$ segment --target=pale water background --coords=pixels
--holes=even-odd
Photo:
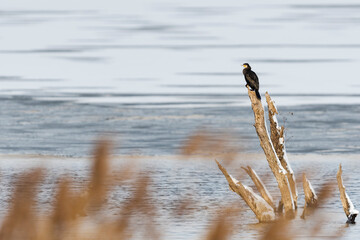
[[[235,134],[233,145],[241,151],[262,154],[252,123],[253,118],[241,71],[243,62],[249,62],[260,78],[260,93],[268,91],[276,102],[280,113],[279,119],[286,127],[286,140],[288,153],[297,155],[293,168],[299,173],[308,166],[310,160],[302,160],[299,156],[310,154],[321,170],[321,174],[312,176],[314,181],[323,178],[335,178],[337,163],[342,162],[349,178],[347,185],[355,205],[358,201],[359,178],[357,173],[360,148],[360,83],[359,79],[360,41],[360,4],[355,1],[271,1],[174,1],[146,0],[124,1],[107,0],[101,1],[87,1],[3,0],[0,6],[0,111],[0,154],[28,154],[70,157],[68,169],[63,161],[53,163],[57,172],[67,171],[80,174],[85,167],[78,158],[89,156],[95,140],[99,134],[109,134],[116,139],[114,154],[154,156],[164,160],[155,162],[149,169],[158,168],[155,178],[164,185],[159,188],[165,202],[172,202],[172,188],[175,184],[179,189],[197,187],[191,179],[195,174],[204,190],[198,194],[204,203],[196,218],[180,224],[179,230],[169,233],[173,238],[188,239],[194,237],[207,224],[209,208],[215,203],[239,198],[227,189],[225,180],[212,162],[196,165],[183,165],[176,161],[168,162],[164,156],[177,154],[184,140],[197,129],[206,128],[216,132],[226,130]],[[16,160],[4,159],[1,167],[9,178],[25,167]],[[336,195],[330,207],[339,217],[330,224],[341,225],[344,219],[339,199]],[[7,197],[11,185],[2,185],[2,197]],[[354,225],[347,235],[354,237],[359,228]],[[265,174],[266,164],[262,158],[261,168]],[[250,212],[245,219],[255,219]],[[46,200],[52,194],[44,194]],[[165,207],[164,216],[169,213]]]

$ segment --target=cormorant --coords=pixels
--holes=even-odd
[[[243,72],[245,79],[247,84],[244,86],[250,86],[251,90],[255,91],[256,95],[259,100],[261,100],[261,97],[258,90],[259,90],[259,81],[257,76],[255,72],[252,71],[250,66],[248,63],[244,63],[243,66],[244,67]]]

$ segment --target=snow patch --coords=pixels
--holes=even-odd
[[[287,174],[287,172],[282,166],[278,157],[276,153],[276,151],[271,141],[269,134],[267,134],[267,136],[271,145],[272,149],[275,154],[276,158],[276,164],[278,165],[279,169],[279,173],[283,174]],[[264,121],[265,127],[266,132],[268,133],[268,131],[266,121]]]
[[[310,182],[310,180],[309,182],[306,178],[306,180],[311,191],[314,195],[314,199],[318,199],[318,198]]]
[[[272,117],[273,121],[277,124],[275,125],[278,126],[278,121],[276,116],[275,113]]]
[[[277,108],[275,104],[275,101],[273,100],[271,100],[271,102],[276,112],[278,112]]]
[[[347,201],[349,205],[349,213],[352,215],[356,214],[357,216],[359,213],[359,211],[355,209],[355,208],[347,193],[345,191],[345,196]]]
[[[238,180],[233,177],[233,176],[229,174],[230,177],[232,181],[236,184],[240,183],[239,182]]]

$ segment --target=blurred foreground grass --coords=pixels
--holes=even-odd
[[[151,173],[141,174],[134,174],[134,166],[130,164],[115,172],[111,171],[109,162],[110,158],[111,142],[103,140],[98,142],[94,152],[92,170],[88,177],[89,181],[85,187],[77,191],[71,190],[76,183],[69,177],[64,177],[58,181],[51,209],[45,213],[35,209],[37,189],[41,188],[45,174],[43,169],[37,169],[23,173],[17,180],[13,193],[10,206],[5,217],[1,222],[0,239],[13,240],[27,239],[32,240],[101,239],[164,239],[164,230],[168,223],[159,221],[160,214],[149,200],[149,194],[152,194],[150,186],[152,179]],[[246,227],[238,229],[233,220],[242,209],[230,205],[218,207],[217,213],[201,234],[201,239],[211,240],[222,239],[234,239],[238,231],[246,231]],[[308,239],[314,237],[321,231],[324,216],[320,214],[313,214],[313,217],[307,219],[311,227],[304,229],[290,228],[291,222],[280,217],[276,222],[264,225],[259,232],[259,239],[295,239],[299,231],[306,231]],[[208,138],[204,132],[200,132],[189,138],[181,151],[185,155],[201,152],[211,149],[216,152],[225,152],[224,160],[232,161],[235,157],[234,152],[224,144],[214,144],[216,140]],[[114,187],[125,184],[131,184],[134,190],[128,198],[120,205],[116,216],[110,216],[105,212],[104,207],[107,203],[106,199]],[[173,214],[174,218],[182,217],[182,221],[186,222],[186,217],[189,211],[193,211],[196,201],[190,198],[184,198],[179,201]],[[325,201],[333,189],[327,184],[320,190],[319,198]],[[341,227],[330,236],[338,239],[344,232]]]

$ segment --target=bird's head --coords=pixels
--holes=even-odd
[[[250,65],[247,63],[243,63],[243,65],[241,65],[245,68],[251,69]]]

